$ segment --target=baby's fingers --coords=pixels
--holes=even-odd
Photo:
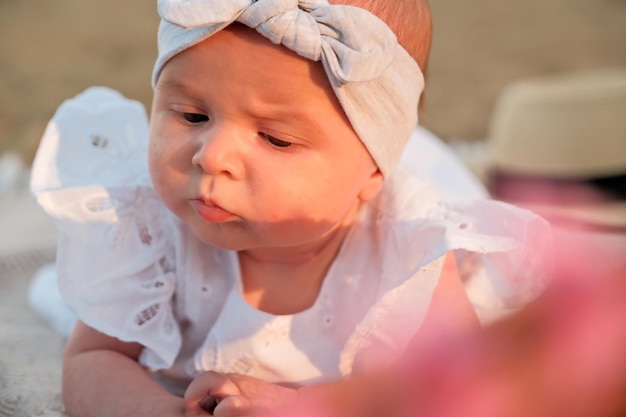
[[[202,374],[192,381],[186,391],[184,396],[186,417],[213,415],[217,406],[222,400],[231,396],[239,396],[240,392],[237,386],[227,377],[221,374],[210,371]],[[225,410],[230,410],[232,407],[227,406]]]
[[[245,417],[249,415],[251,407],[246,399],[240,396],[232,396],[220,399],[208,395],[197,404],[199,405],[187,407],[185,417],[198,417],[205,416],[228,417]]]
[[[214,417],[245,417],[251,414],[252,410],[251,404],[249,400],[242,396],[233,395],[235,396],[229,396],[217,402],[213,412]]]

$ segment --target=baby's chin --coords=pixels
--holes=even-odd
[[[205,245],[229,251],[239,251],[246,250],[254,246],[240,238],[236,236],[237,234],[229,231],[222,225],[210,225],[210,228],[215,230],[207,231],[205,227],[200,229],[188,225],[196,239]]]
[[[290,253],[300,253],[312,251],[318,251],[332,241],[342,240],[349,227],[340,220],[330,221],[311,220],[287,221],[275,221],[271,224],[263,223],[256,223],[241,218],[218,223],[209,223],[192,214],[187,218],[180,218],[185,223],[197,240],[207,245],[229,251],[246,251],[273,254],[283,257]]]
[[[257,236],[253,233],[249,232],[239,225],[235,225],[229,222],[218,224],[205,224],[200,227],[195,227],[192,225],[186,224],[191,230],[196,239],[205,245],[229,251],[236,251],[238,252],[265,248],[269,246],[267,240]]]

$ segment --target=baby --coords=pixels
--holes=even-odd
[[[416,122],[425,66],[430,44],[430,16],[423,0],[349,1],[355,5],[330,4],[325,0],[160,0],[159,54],[153,73],[154,97],[149,127],[139,105],[108,89],[94,88],[63,104],[48,127],[34,163],[32,190],[59,227],[57,266],[61,291],[79,319],[69,340],[64,360],[64,401],[71,416],[162,415],[247,415],[256,409],[291,400],[299,388],[386,366],[397,359],[424,323],[437,323],[450,332],[470,331],[479,325],[458,272],[452,251],[481,254],[479,271],[504,305],[532,299],[541,285],[540,257],[528,249],[545,230],[545,222],[530,213],[502,203],[483,201],[453,205],[443,203],[433,187],[396,167]],[[184,398],[164,390],[147,369],[178,383]],[[473,302],[487,295],[469,291]]]

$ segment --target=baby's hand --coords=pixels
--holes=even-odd
[[[213,415],[219,417],[242,417],[251,415],[284,405],[294,400],[297,396],[297,391],[247,376],[235,374],[222,374],[211,371],[202,374],[193,380],[187,389],[184,396],[186,417]]]

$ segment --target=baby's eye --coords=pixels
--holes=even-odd
[[[261,135],[271,144],[276,147],[285,148],[286,148],[292,145],[292,143],[287,141],[284,141],[267,134],[263,133]]]
[[[190,113],[185,112],[183,115],[184,119],[188,122],[194,124],[200,123],[208,121],[208,116],[203,114],[194,113]]]

